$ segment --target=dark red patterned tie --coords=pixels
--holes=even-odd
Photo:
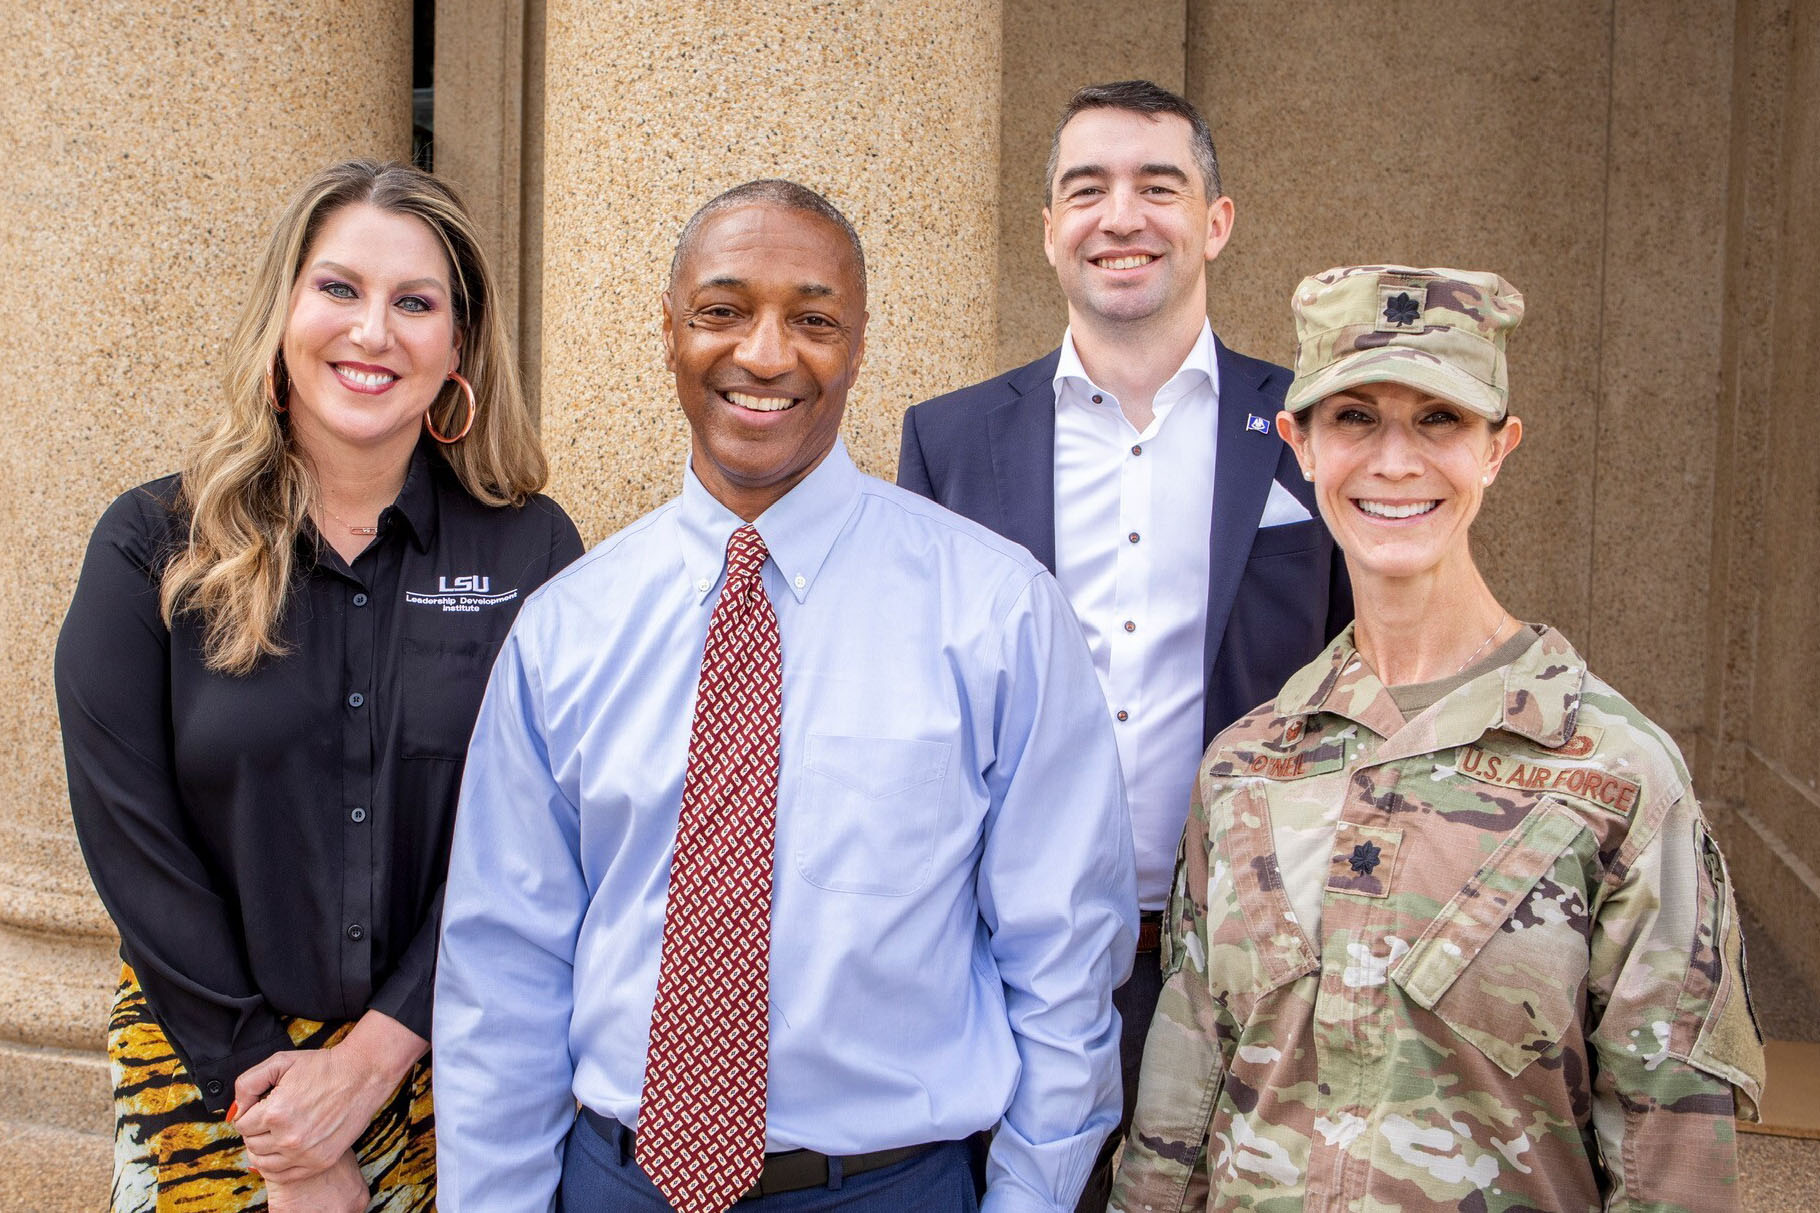
[[[666,910],[659,978],[635,1141],[635,1160],[679,1213],[723,1213],[757,1181],[764,1160],[771,893],[781,716],[781,662],[778,626],[760,576],[768,549],[750,524],[733,532],[727,547],[727,578],[711,618],[702,661]]]

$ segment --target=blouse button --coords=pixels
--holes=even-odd
[[[209,1080],[206,1085],[206,1090],[209,1095],[216,1096],[222,1093],[223,1089],[223,1083],[219,1080]]]
[[[1129,720],[1129,711],[1121,709],[1116,714],[1117,721],[1124,722]]]
[[[1141,455],[1143,449],[1141,445],[1134,445],[1130,448],[1133,456]]]
[[[350,813],[350,819],[357,824],[363,823],[366,819],[367,815],[366,809],[362,807],[354,807]]]
[[[348,695],[347,700],[348,705],[353,708],[360,708],[365,702],[364,695],[359,692],[354,692]]]
[[[350,940],[358,942],[364,938],[365,930],[361,924],[355,923],[349,925],[346,932],[347,936]]]
[[[364,607],[368,601],[368,595],[363,592],[358,592],[353,595],[352,602],[355,607]]]
[[[1129,633],[1135,632],[1136,626],[1134,621],[1126,620],[1123,625],[1125,631]]]
[[[1103,396],[1100,394],[1094,394],[1091,399],[1093,403],[1098,404],[1103,403]]]
[[[1128,534],[1128,541],[1133,544],[1139,543],[1140,537],[1139,533],[1134,531]]]

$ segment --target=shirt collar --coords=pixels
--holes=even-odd
[[[1204,318],[1200,332],[1194,345],[1170,379],[1158,390],[1158,397],[1171,399],[1186,394],[1198,378],[1217,388],[1216,348],[1209,319]],[[1065,398],[1064,386],[1071,382],[1088,391],[1105,391],[1092,381],[1079,357],[1070,326],[1064,332],[1056,368],[1052,376],[1052,391],[1058,407]]]
[[[404,481],[393,503],[380,512],[376,525],[382,534],[389,535],[396,524],[421,552],[428,552],[436,537],[440,510],[437,482],[440,476],[454,477],[454,471],[429,447],[427,438],[422,438],[413,452]],[[298,550],[321,562],[328,543],[314,528],[313,521],[309,529],[300,529],[297,538]]]
[[[861,477],[840,439],[808,475],[753,522],[786,586],[799,602],[806,599],[835,542],[858,502]],[[722,577],[728,539],[745,522],[708,492],[694,472],[692,462],[685,470],[679,513],[684,568],[699,602],[705,599]]]
[[[1408,723],[1414,736],[1394,742],[1397,752],[1419,753],[1470,743],[1493,728],[1513,732],[1549,749],[1559,748],[1573,736],[1587,669],[1584,661],[1561,634],[1548,626],[1526,625],[1535,632],[1535,641],[1511,663],[1481,674]],[[1278,697],[1278,712],[1286,718],[1329,712],[1349,718],[1388,738],[1404,732],[1405,721],[1389,692],[1355,650],[1353,626],[1348,625],[1322,655],[1291,677]],[[1393,755],[1388,747],[1375,760],[1388,761]]]
[[[420,551],[428,551],[435,538],[439,516],[439,509],[435,483],[437,472],[434,461],[439,458],[429,447],[427,438],[421,438],[411,458],[406,477],[397,497],[389,510],[407,528]]]

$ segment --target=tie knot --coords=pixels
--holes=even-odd
[[[735,530],[729,538],[727,549],[728,581],[756,579],[769,552],[766,545],[754,526],[749,524]]]

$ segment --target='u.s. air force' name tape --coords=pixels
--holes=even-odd
[[[1467,777],[1496,786],[1565,794],[1627,815],[1634,811],[1640,798],[1640,784],[1597,768],[1546,764],[1508,754],[1492,753],[1475,746],[1460,749],[1456,770]]]

